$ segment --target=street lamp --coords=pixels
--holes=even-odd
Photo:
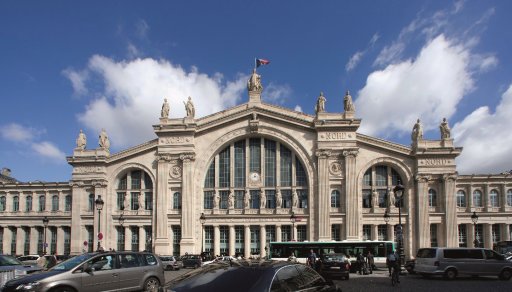
[[[400,256],[400,260],[399,264],[401,265],[405,257],[404,251],[403,240],[403,231],[401,219],[401,213],[402,201],[404,194],[404,188],[401,184],[397,184],[393,190],[396,197],[399,201],[399,207],[398,205],[399,211],[399,225],[397,229],[397,235],[399,247]]]
[[[386,240],[389,240],[388,229],[388,224],[390,220],[390,216],[387,210],[386,210],[383,216],[384,220],[386,224]]]
[[[203,236],[204,233],[204,225],[206,221],[206,218],[204,214],[205,213],[201,213],[199,220],[200,220],[201,226],[201,254],[203,251],[204,234]]]
[[[478,247],[479,243],[478,237],[477,234],[476,226],[479,218],[475,211],[474,211],[472,215],[471,214],[471,219],[474,225],[474,236],[475,238],[473,242],[474,243],[474,247]]]
[[[101,199],[101,195],[98,195],[98,197],[95,201],[96,207],[98,211],[98,245],[97,249],[100,250],[100,241],[102,238],[100,221],[101,219],[101,211],[104,205],[104,201]]]
[[[291,229],[292,237],[292,241],[296,240],[294,238],[295,223],[297,219],[297,218],[294,213],[295,212],[292,212],[290,218],[291,223],[292,221],[292,231]]]
[[[44,237],[43,250],[43,254],[46,254],[46,249],[47,245],[46,238],[48,236],[46,236],[48,224],[49,224],[49,220],[47,216],[45,216],[42,221],[43,221],[44,229]]]

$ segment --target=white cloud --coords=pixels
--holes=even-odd
[[[141,19],[139,19],[135,24],[135,32],[138,37],[142,39],[146,38],[147,36],[147,34],[150,28],[148,24],[145,20]]]
[[[441,35],[425,45],[415,60],[409,60],[389,66],[382,70],[373,72],[369,75],[365,86],[359,93],[355,102],[358,116],[363,119],[360,131],[370,135],[384,132],[387,138],[396,132],[400,134],[409,133],[416,119],[420,118],[426,130],[436,128],[443,117],[451,117],[456,110],[456,106],[466,93],[472,89],[473,81],[468,67],[469,63],[469,52],[462,46],[455,44]]]
[[[364,52],[360,51],[358,51],[350,58],[345,67],[346,71],[348,72],[355,68],[361,59],[364,54]]]
[[[510,133],[510,125],[512,125],[512,92],[512,84],[502,96],[500,103],[497,107],[495,113],[491,113],[487,106],[478,108],[463,120],[453,126],[452,132],[456,144],[464,146],[462,153],[457,159],[457,170],[462,174],[482,173],[500,173],[504,171],[512,169],[512,136]]]
[[[46,141],[42,141],[42,142],[32,144],[31,147],[39,156],[46,158],[52,159],[52,162],[58,163],[62,163],[66,162],[65,158],[66,156],[67,155],[56,146],[50,142]]]
[[[294,110],[299,112],[303,112],[302,107],[300,105],[296,105],[294,109]]]
[[[17,142],[23,142],[27,143],[33,140],[37,136],[45,130],[38,130],[33,128],[25,127],[19,124],[15,123],[10,124],[6,125],[0,127],[0,135],[6,140]]]
[[[88,79],[88,75],[86,71],[75,71],[70,68],[69,68],[62,71],[62,74],[71,81],[75,94],[80,95],[84,95],[88,93],[85,83]]]
[[[291,88],[287,85],[279,85],[272,83],[270,83],[262,94],[262,97],[263,101],[272,103],[283,104],[291,92]]]
[[[130,43],[129,43],[127,47],[128,57],[128,58],[133,59],[139,57],[143,56],[142,55],[140,51],[134,44]]]
[[[494,55],[485,55],[487,56],[475,54],[473,55],[472,56],[472,65],[475,69],[476,70],[482,72],[487,72],[493,69],[497,66],[499,62],[496,56]]]
[[[241,74],[231,81],[224,81],[224,77],[219,73],[209,76],[193,67],[188,71],[165,60],[157,60],[149,58],[118,62],[106,57],[95,55],[90,60],[86,70],[103,81],[104,87],[97,96],[101,97],[91,101],[83,112],[78,115],[78,120],[87,127],[99,133],[102,128],[106,129],[114,149],[130,146],[155,138],[151,125],[159,122],[160,109],[164,98],[167,98],[171,108],[170,113],[170,118],[180,118],[186,115],[183,103],[190,95],[196,107],[196,118],[217,112],[229,106],[235,105],[242,95],[245,89],[248,76]],[[271,86],[264,91],[264,95],[282,96],[283,90],[276,89],[273,95]]]

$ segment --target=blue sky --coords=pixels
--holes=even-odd
[[[327,97],[327,112],[342,112],[344,91],[350,90],[355,102],[357,117],[363,119],[360,132],[406,145],[410,144],[410,132],[417,118],[421,118],[427,139],[439,139],[439,125],[444,116],[448,119],[456,145],[465,147],[457,161],[459,174],[499,173],[512,169],[512,135],[509,128],[512,123],[512,17],[512,1],[191,1],[0,1],[0,167],[9,167],[14,177],[22,181],[68,181],[72,171],[65,158],[71,155],[80,129],[88,136],[88,149],[96,148],[100,131],[105,127],[111,140],[111,151],[116,152],[155,138],[151,125],[157,124],[163,98],[168,98],[171,106],[171,118],[183,117],[186,112],[182,103],[191,95],[196,106],[196,116],[204,116],[247,101],[246,81],[254,65],[254,57],[269,59],[272,63],[259,68],[264,87],[263,99],[267,102],[312,114],[320,90]]]

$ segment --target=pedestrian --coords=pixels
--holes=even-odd
[[[391,278],[391,273],[393,268],[395,267],[398,260],[398,254],[395,252],[397,251],[393,251],[389,253],[386,259],[386,264],[388,268],[389,275]]]
[[[47,261],[43,254],[40,254],[40,255],[36,262],[37,266],[43,269],[46,267]]]
[[[370,273],[372,273],[375,268],[374,259],[374,257],[371,251],[368,251],[366,258]]]
[[[51,268],[57,264],[57,262],[56,255],[54,254],[47,256],[46,264],[45,268],[47,269]]]
[[[358,270],[359,274],[366,274],[365,264],[365,260],[364,256],[360,251],[357,255],[356,259],[358,267]]]
[[[316,261],[317,256],[316,256],[315,252],[311,249],[307,259],[307,263],[311,268],[315,269]]]

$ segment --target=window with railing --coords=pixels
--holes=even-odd
[[[11,247],[11,253],[12,255],[16,255],[17,253],[16,245],[17,241],[17,228],[13,227],[15,228],[11,228]]]
[[[204,194],[204,209],[213,209],[214,205],[214,191],[205,191]]]
[[[234,144],[234,186],[237,187],[245,187],[246,175],[246,169],[245,140],[242,140],[235,143]]]
[[[88,211],[92,212],[93,210],[94,212],[95,200],[95,195],[91,193],[91,194],[88,195]]]
[[[500,206],[499,201],[499,194],[497,190],[491,190],[489,194],[489,200],[490,206],[495,208]]]
[[[31,212],[32,210],[33,200],[32,195],[31,197],[30,195],[26,197],[25,211],[27,212]]]
[[[227,148],[220,152],[219,155],[219,187],[224,188],[229,187],[230,185],[230,149],[228,146]]]
[[[43,253],[44,247],[44,231],[42,227],[38,227],[36,228],[37,232],[37,254],[39,255]]]
[[[63,232],[64,236],[63,241],[64,239],[64,244],[63,251],[65,255],[69,255],[71,251],[71,228],[69,227],[63,227]]]
[[[260,197],[259,195],[260,191],[256,190],[250,190],[250,208],[253,209],[258,209],[260,206]]]
[[[72,210],[72,196],[70,195],[66,195],[65,198],[65,211],[69,212],[70,211]]]
[[[251,238],[250,246],[251,254],[254,255],[259,254],[260,252],[260,227],[258,226],[250,226],[250,240]]]
[[[220,191],[219,193],[220,197],[219,208],[222,209],[228,209],[228,203],[229,195],[229,191]]]
[[[335,208],[339,208],[340,206],[341,195],[339,191],[337,190],[333,190],[331,193],[331,207]]]
[[[175,192],[173,195],[173,209],[180,209],[182,208],[181,203],[181,193],[179,192]]]
[[[18,212],[19,210],[19,198],[18,196],[14,196],[13,199],[13,212]]]
[[[237,209],[243,209],[244,207],[244,195],[245,191],[241,190],[236,190],[235,193],[234,204],[234,208]]]
[[[213,226],[204,226],[204,239],[205,241],[204,246],[204,250],[207,251],[213,251],[214,233],[214,231]]]
[[[140,207],[139,201],[140,193],[138,192],[131,192],[130,195],[130,206],[131,210],[138,210]]]
[[[292,241],[292,226],[290,225],[283,225],[281,228],[281,238],[282,242]]]
[[[230,255],[229,250],[229,227],[227,226],[219,226],[220,251],[221,255]]]
[[[265,191],[266,201],[266,208],[273,209],[277,208],[276,207],[276,195],[275,190],[267,190]]]
[[[124,210],[125,206],[131,210],[139,210],[141,207],[145,210],[153,210],[153,183],[149,174],[142,170],[133,170],[128,170],[120,174],[119,182],[115,191],[117,195],[116,200],[116,205],[119,210]]]
[[[52,198],[52,211],[55,212],[59,210],[59,199],[58,195],[53,195]]]
[[[437,205],[437,193],[434,189],[430,188],[428,192],[428,201],[429,207],[436,207]]]
[[[282,145],[280,145],[280,178],[281,182],[280,185],[286,187],[290,187],[292,184],[292,152],[287,148]]]
[[[180,256],[181,250],[180,251],[181,235],[181,227],[177,225],[173,225],[172,227],[173,239],[173,255],[176,256]]]
[[[151,192],[146,192],[144,193],[145,197],[144,202],[144,206],[145,210],[153,210],[153,193]]]
[[[475,190],[473,193],[473,206],[476,207],[482,207],[482,192],[479,190]]]
[[[458,237],[459,247],[467,247],[467,232],[466,225],[464,224],[459,224],[458,227]]]
[[[378,228],[378,240],[380,241],[384,241],[389,239],[387,233],[387,225],[379,225]]]
[[[117,226],[116,231],[117,229],[117,250],[120,251],[124,251],[125,249],[125,228],[122,226]]]
[[[49,227],[50,239],[50,253],[52,254],[56,254],[57,250],[57,228],[55,227]]]
[[[464,191],[462,190],[458,190],[457,193],[456,197],[457,203],[457,207],[466,207],[466,196]]]
[[[30,254],[30,243],[31,229],[29,228],[23,228],[24,234],[24,254],[26,255]]]
[[[512,205],[512,189],[509,189],[507,192],[506,199],[508,208],[509,207],[511,207]]]
[[[389,193],[394,187],[403,181],[397,171],[388,165],[380,164],[376,164],[367,169],[363,175],[362,186],[362,207],[366,209],[375,207],[382,208],[387,208],[390,202]],[[397,205],[399,200],[394,200]],[[377,196],[377,198],[373,198],[373,196]],[[378,204],[377,206],[373,206],[374,204]]]
[[[6,209],[6,198],[5,196],[1,196],[0,199],[0,211],[5,211]]]
[[[245,247],[244,249],[245,243],[245,227],[243,226],[235,226],[235,256],[242,255],[244,255],[245,251]]]
[[[139,232],[139,227],[133,226],[130,227],[132,235],[131,236],[131,244],[132,246],[131,251],[140,251],[139,246],[140,239]]]

